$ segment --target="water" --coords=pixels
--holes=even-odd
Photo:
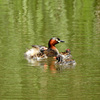
[[[0,3],[0,100],[100,100],[100,68],[99,64],[100,60],[100,45],[99,47],[100,41],[100,4],[99,0],[83,0],[85,1],[79,0],[54,0],[56,1],[48,0],[8,0],[2,0]],[[54,65],[54,61],[50,59],[46,61],[41,62],[37,62],[33,64],[31,64],[25,59],[23,55],[27,48],[31,48],[31,45],[35,44],[39,45],[43,45],[47,46],[48,40],[55,36],[61,39],[66,41],[65,43],[61,43],[56,46],[60,52],[66,50],[64,49],[70,48],[74,59],[76,60],[77,64],[75,67],[64,68],[60,68],[56,69]]]

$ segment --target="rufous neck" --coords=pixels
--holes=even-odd
[[[57,48],[53,45],[49,45],[48,48],[55,49]]]
[[[52,45],[48,47],[48,49],[52,49],[57,52],[58,55],[59,53],[59,52],[57,48],[54,46]]]

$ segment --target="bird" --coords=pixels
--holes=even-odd
[[[55,64],[62,65],[76,65],[76,63],[74,59],[70,58],[66,58],[66,60],[60,53],[56,58],[57,62],[56,60]]]
[[[71,51],[70,49],[66,49],[65,52],[63,52],[59,53],[63,56],[63,58],[67,59],[68,58],[72,58]]]
[[[55,47],[55,45],[61,42],[65,42],[64,41],[59,39],[60,38],[54,37],[53,37],[49,40],[48,45],[48,49],[44,51],[44,55],[45,53],[47,57],[54,57],[58,55],[59,53],[58,49]]]
[[[32,59],[30,58],[35,59],[44,59],[44,58],[57,56],[59,53],[58,49],[55,47],[55,45],[61,42],[65,42],[64,41],[59,39],[60,38],[54,37],[53,37],[49,40],[48,44],[48,48],[44,46],[38,45],[32,45],[32,48],[27,50],[24,54],[26,58]]]
[[[29,59],[35,58],[34,59],[38,57],[39,56],[45,54],[43,53],[47,48],[44,46],[36,45],[32,45],[32,48],[27,50],[24,54],[25,57]]]

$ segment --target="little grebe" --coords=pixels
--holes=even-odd
[[[47,48],[45,46],[33,45],[32,44],[32,48],[26,51],[24,55],[26,56],[24,57],[31,59],[32,58],[36,58],[38,54],[39,56],[44,54],[44,52]]]
[[[71,51],[70,49],[66,49],[66,51],[64,52],[59,53],[66,59],[68,58],[72,58]]]
[[[56,37],[54,37],[50,39],[48,43],[48,49],[44,51],[44,54],[46,54],[46,56],[51,57],[57,56],[59,53],[58,49],[55,47],[55,45],[61,42],[65,42]]]
[[[55,64],[64,65],[76,65],[76,63],[74,59],[68,58],[65,59],[60,53],[56,58],[57,62],[56,60]]]
[[[25,57],[30,59],[33,58],[33,59],[42,58],[43,59],[44,58],[57,56],[59,53],[58,49],[55,47],[55,45],[61,42],[65,42],[56,37],[54,37],[50,39],[48,43],[48,48],[44,46],[36,45],[32,45],[32,48],[26,51],[25,56]]]

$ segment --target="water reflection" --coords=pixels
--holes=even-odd
[[[75,68],[76,64],[74,65],[62,65],[56,64],[56,59],[51,57],[48,58],[44,60],[45,59],[41,60],[37,61],[39,60],[37,60],[26,58],[27,62],[28,60],[28,65],[31,66],[41,66],[43,68],[44,72],[48,72],[46,70],[49,68],[51,71],[51,73],[56,73],[64,70],[65,69],[71,69]]]
[[[47,63],[46,60],[38,60],[40,61],[29,58],[25,58],[31,66],[45,66],[45,63]]]

